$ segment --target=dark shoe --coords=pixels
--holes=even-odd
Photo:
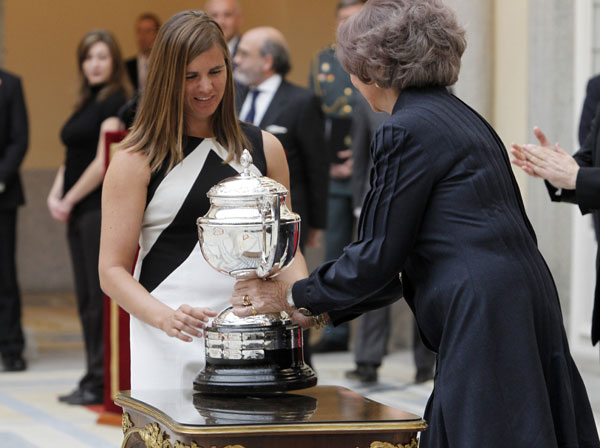
[[[358,380],[362,383],[368,384],[371,383],[376,383],[378,380],[377,366],[370,364],[361,364],[354,370],[345,372],[345,377],[352,380]]]
[[[70,393],[68,394],[59,396],[58,399],[59,402],[70,402],[68,401],[75,398],[81,396],[83,392],[82,389],[77,388]]]
[[[97,405],[103,403],[103,398],[102,394],[98,394],[87,390],[80,390],[79,389],[80,393],[79,393],[66,400],[66,403],[73,405]]]
[[[341,351],[347,351],[348,347],[347,342],[335,341],[324,337],[315,344],[315,345],[311,347],[312,353],[323,353]]]
[[[433,379],[434,377],[433,371],[430,369],[419,369],[416,374],[415,377],[415,383],[420,384],[420,383],[424,383],[428,381]]]
[[[16,355],[14,356],[4,356],[2,359],[4,367],[3,371],[8,372],[15,372],[22,371],[26,370],[26,363],[21,355]]]

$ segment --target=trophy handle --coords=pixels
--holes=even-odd
[[[260,211],[262,219],[262,232],[263,246],[261,263],[257,271],[258,276],[262,278],[268,275],[273,266],[273,262],[276,252],[278,243],[280,224],[280,198],[278,194],[266,195],[260,199]],[[271,235],[270,244],[268,244],[268,226],[265,218],[270,214],[273,221],[271,227]]]

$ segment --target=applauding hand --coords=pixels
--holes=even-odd
[[[579,166],[573,157],[561,148],[558,144],[552,145],[548,140],[543,132],[536,126],[533,131],[541,145],[529,144],[512,144],[512,148],[511,152],[515,158],[510,161],[521,168],[528,174],[534,177],[540,177],[548,181],[556,187],[572,190],[576,188],[576,183]]]

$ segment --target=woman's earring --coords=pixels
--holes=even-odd
[[[381,86],[377,83],[375,83],[375,87],[377,88],[381,88]]]

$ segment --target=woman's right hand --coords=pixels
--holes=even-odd
[[[209,319],[214,317],[218,314],[209,308],[193,307],[184,303],[177,310],[173,310],[167,315],[163,319],[160,325],[160,329],[164,331],[168,336],[177,338],[186,342],[193,342],[192,336],[198,337],[202,337],[204,330]]]

